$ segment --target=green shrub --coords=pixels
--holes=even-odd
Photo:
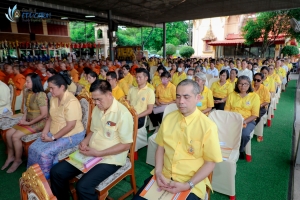
[[[185,58],[190,58],[194,53],[195,52],[193,48],[189,46],[185,46],[181,48],[179,52],[180,55]]]

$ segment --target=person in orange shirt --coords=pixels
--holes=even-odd
[[[116,68],[120,68],[121,66],[117,59],[115,59],[114,64],[114,65]]]
[[[58,62],[56,60],[54,63],[54,69],[58,72],[62,71],[61,70],[61,68]]]
[[[109,71],[115,71],[117,69],[116,66],[113,65],[111,61],[106,62],[108,63],[108,67]]]
[[[79,76],[78,71],[74,68],[74,64],[72,62],[70,65],[70,74],[72,78],[72,80],[75,84],[76,83],[79,81]]]
[[[33,73],[34,71],[33,70],[29,68],[24,65],[22,65],[21,64],[20,69],[21,74],[25,76],[26,77],[29,73]]]
[[[131,66],[130,73],[133,75],[137,74],[136,73],[136,69],[139,68],[138,63],[136,60],[132,63],[134,64]]]
[[[42,65],[44,64],[41,63],[37,64],[37,70],[36,68],[35,73],[39,75],[42,82],[42,84],[43,86],[46,81],[47,81],[48,77],[46,75],[46,68]]]
[[[36,69],[34,65],[34,63],[30,62],[28,64],[28,68],[32,70],[33,71],[37,70]]]
[[[80,77],[83,72],[84,67],[82,62],[80,62],[78,68],[76,69],[78,72],[79,78],[80,80]]]
[[[6,76],[5,83],[8,84],[9,80],[14,78],[14,76],[13,69],[11,65],[7,65],[5,66],[5,70]]]
[[[0,71],[0,81],[1,81],[5,83],[6,78],[6,74],[1,70]]]
[[[19,96],[20,95],[22,90],[23,90],[26,80],[25,76],[20,73],[20,69],[18,65],[15,65],[13,68],[13,72],[15,76],[14,75],[13,81],[16,88],[16,96]]]
[[[98,76],[100,73],[100,69],[96,68],[96,64],[94,63],[92,63],[91,66],[92,71],[94,71]]]

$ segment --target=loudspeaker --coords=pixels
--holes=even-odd
[[[112,23],[111,31],[116,31],[117,33],[118,29],[118,22],[113,20]]]
[[[30,41],[35,41],[35,33],[30,33]]]

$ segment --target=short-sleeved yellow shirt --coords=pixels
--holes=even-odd
[[[152,80],[152,84],[155,89],[162,83],[161,80],[160,76],[158,75],[156,76],[154,76]]]
[[[150,105],[154,105],[155,101],[155,95],[153,90],[146,85],[144,88],[140,89],[137,87],[132,87],[130,88],[128,93],[127,100],[129,100],[131,105],[133,106],[137,113],[138,114],[139,114],[147,110],[147,106]]]
[[[69,132],[65,135],[62,137],[67,137],[82,132],[84,129],[82,122],[82,111],[80,103],[76,97],[71,93],[67,90],[66,90],[61,101],[59,106],[58,103],[58,97],[52,97],[50,101],[50,111],[49,111],[51,119],[50,130],[50,132],[54,135],[59,131],[66,126],[67,121],[76,121],[76,124],[74,128]]]
[[[163,170],[162,172],[165,177],[169,179],[171,178],[175,181],[180,182],[186,182],[191,179],[200,168],[201,168],[205,161],[214,162],[222,162],[222,156],[218,136],[217,126],[199,110],[197,108],[190,116],[184,117],[178,110],[169,114],[165,117],[159,130],[155,140],[159,146],[163,147],[165,151],[164,156]],[[191,192],[193,193],[202,199],[204,199],[206,189],[206,185],[211,186],[207,177],[204,180],[195,185]]]
[[[277,68],[279,69],[275,68],[276,75],[277,73],[281,78],[285,78],[286,76],[286,71],[281,67]]]
[[[230,82],[226,81],[221,87],[220,82],[221,81],[217,81],[213,83],[210,89],[212,92],[214,97],[220,98],[224,98],[228,96],[233,90],[232,85]]]
[[[275,82],[276,83],[280,85],[282,82],[278,74],[274,73],[273,74],[268,76],[269,78],[273,78]]]
[[[274,91],[275,93],[275,80],[269,77],[267,77],[263,82],[262,84],[269,90],[269,92],[273,93]]]
[[[129,88],[127,82],[123,79],[122,79],[118,81],[118,85],[123,91],[125,95],[127,95],[129,90]]]
[[[125,95],[122,89],[117,85],[116,86],[116,87],[112,89],[112,94],[115,98],[115,99],[119,100],[121,98],[125,96]]]
[[[174,73],[174,74],[172,78],[172,82],[176,87],[183,79],[184,81],[187,77],[186,73],[184,71],[180,76],[178,72]]]
[[[255,93],[259,95],[260,99],[260,104],[265,103],[270,103],[270,93],[267,87],[265,87],[262,83],[257,91],[256,89],[255,91],[255,87],[253,85],[254,91]]]
[[[155,97],[161,102],[168,103],[176,100],[176,88],[170,81],[167,86],[166,88],[163,84],[158,85],[157,89],[156,87]]]
[[[213,95],[211,90],[205,86],[204,85],[204,89],[203,90],[201,94],[200,92],[200,101],[198,101],[202,103],[202,105],[197,107],[200,111],[202,111],[206,109],[212,107],[210,108],[214,107],[214,102]]]
[[[224,110],[227,111],[235,112],[240,113],[243,117],[245,119],[249,118],[251,116],[255,116],[259,117],[260,104],[260,100],[259,95],[253,92],[248,93],[245,97],[241,97],[239,93],[235,92],[232,92],[227,98]]]
[[[102,111],[96,106],[94,108],[92,113],[91,128],[92,135],[89,144],[90,147],[99,151],[104,150],[113,146],[120,143],[124,144],[133,143],[133,120],[132,116],[126,107],[120,103],[115,99],[114,99],[112,104],[110,108],[106,112]],[[101,162],[102,163],[118,165],[123,165],[126,163],[126,159],[128,151],[124,151],[124,152],[114,155],[105,156]]]
[[[128,72],[126,76],[124,76],[124,79],[129,87],[132,85],[133,80],[133,76],[129,73]]]

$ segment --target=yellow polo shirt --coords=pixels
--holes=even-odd
[[[210,89],[212,92],[214,97],[220,98],[224,98],[228,96],[229,94],[233,92],[233,88],[231,83],[227,81],[222,86],[220,85],[220,81],[217,81],[213,83]]]
[[[129,73],[125,76],[124,75],[124,79],[129,87],[132,85],[133,80],[133,76]]]
[[[116,86],[116,87],[112,89],[112,94],[115,98],[115,99],[119,100],[121,98],[125,96],[125,95],[122,89],[117,85]]]
[[[114,99],[112,104],[109,109],[105,112],[100,110],[97,106],[95,106],[92,113],[91,128],[90,128],[93,133],[89,142],[89,146],[94,149],[98,151],[104,150],[120,143],[124,144],[133,143],[133,120],[132,116],[126,107],[120,103],[115,99]],[[102,163],[118,165],[122,166],[126,163],[126,159],[128,151],[124,151],[124,152],[114,155],[105,156],[101,162]]]
[[[184,72],[183,71],[181,75],[180,76],[178,72],[174,73],[174,74],[172,78],[172,82],[176,87],[183,79],[184,81],[187,77],[186,73]]]
[[[159,75],[155,75],[157,76],[154,76],[152,80],[152,84],[155,89],[162,83],[161,79]]]
[[[245,119],[249,118],[251,116],[255,116],[259,117],[260,104],[260,100],[259,95],[253,92],[248,93],[245,97],[242,98],[239,93],[235,92],[232,92],[228,97],[226,102],[224,110],[227,111],[235,112],[240,113],[243,117]]]
[[[163,147],[165,151],[164,156],[164,160],[162,173],[166,178],[171,179],[171,178],[175,181],[184,183],[191,179],[195,174],[203,165],[205,161],[216,162],[222,162],[222,156],[218,136],[217,126],[199,110],[197,108],[190,116],[185,117],[177,110],[167,115],[164,119],[161,125],[155,140],[159,146]],[[206,178],[194,186],[191,192],[198,196],[199,198],[204,199],[206,191],[206,185],[211,186],[208,178]],[[193,153],[189,153],[191,148]]]
[[[176,100],[176,86],[169,82],[166,88],[163,84],[158,85],[158,86],[155,93],[156,93],[155,97],[159,99],[160,102],[168,103]]]
[[[254,90],[255,93],[259,95],[260,99],[260,104],[265,103],[270,103],[270,93],[267,87],[265,87],[262,83],[257,91],[256,89],[255,91],[255,89],[254,85],[252,86]]]
[[[76,121],[76,124],[74,128],[69,132],[65,135],[62,137],[67,137],[82,132],[84,129],[82,122],[82,111],[80,103],[76,97],[71,93],[67,90],[66,90],[61,101],[59,107],[58,104],[58,97],[52,97],[50,100],[50,109],[49,111],[51,119],[50,130],[50,132],[54,135],[59,131],[66,126],[66,122],[69,121]]]
[[[210,107],[214,107],[214,102],[213,95],[211,90],[205,86],[204,85],[204,89],[203,90],[201,94],[200,92],[200,101],[198,101],[202,103],[202,105],[201,106],[197,106],[197,108],[201,111],[202,111]]]
[[[275,80],[269,77],[267,77],[263,82],[262,84],[266,87],[269,91],[270,92],[272,93],[276,91],[275,88]]]
[[[133,81],[132,86],[137,87],[138,87],[138,85],[136,81],[136,77],[134,75],[133,77]],[[147,81],[147,86],[154,91],[155,91],[155,88],[152,86],[154,85],[152,85],[148,82]]]
[[[276,75],[277,73],[281,78],[285,78],[286,76],[286,71],[281,67],[277,68],[279,69],[275,68]]]
[[[278,74],[274,73],[273,74],[268,76],[270,78],[274,79],[275,83],[277,83],[279,86],[282,82]]]
[[[131,87],[129,90],[127,97],[127,99],[134,108],[136,111],[138,115],[146,110],[148,105],[154,105],[155,103],[155,95],[153,90],[146,85],[144,88],[140,89],[137,87]]]
[[[227,80],[227,82],[229,82],[232,86],[232,88],[234,91],[238,78],[235,78],[235,79],[232,83],[230,79]]]
[[[118,81],[118,86],[122,89],[124,94],[127,95],[129,90],[129,88],[127,82],[123,79],[122,79]]]

